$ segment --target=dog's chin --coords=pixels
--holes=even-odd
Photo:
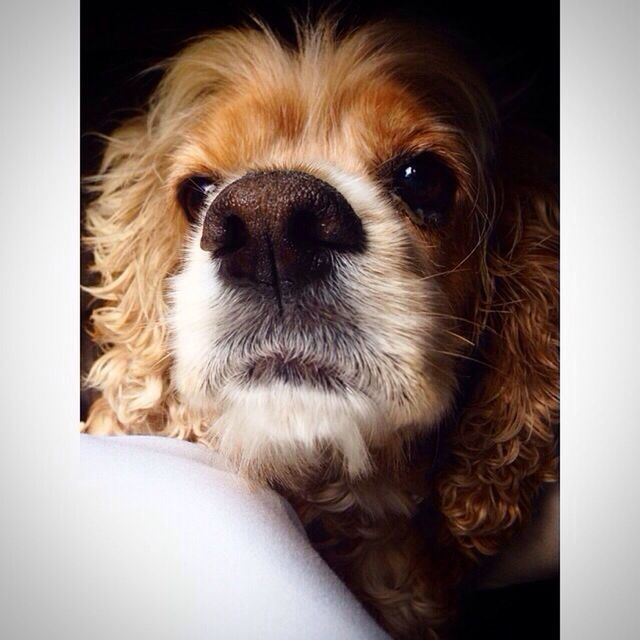
[[[216,449],[232,462],[240,474],[254,481],[300,488],[306,478],[312,481],[329,465],[343,477],[353,479],[363,478],[375,471],[371,456],[373,450],[389,450],[392,442],[397,443],[411,434],[433,427],[446,410],[443,405],[423,405],[421,411],[406,406],[394,408],[370,392],[365,392],[325,372],[326,380],[304,378],[305,371],[294,365],[282,369],[282,362],[267,362],[252,371],[251,376],[237,379],[222,386],[210,401],[216,412],[208,422],[208,431]]]
[[[331,379],[320,385],[301,380],[292,381],[277,377],[269,382],[255,381],[228,385],[219,393],[217,415],[210,427],[220,452],[234,462],[240,472],[251,479],[284,483],[293,478],[311,475],[329,456],[342,465],[346,474],[351,477],[365,476],[370,469],[369,446],[379,429],[380,409],[366,395],[353,390],[327,388]]]

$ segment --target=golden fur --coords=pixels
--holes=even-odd
[[[87,384],[100,391],[83,428],[92,433],[152,433],[198,441],[220,448],[248,478],[275,486],[291,499],[319,550],[395,638],[439,637],[448,633],[457,594],[480,556],[497,552],[529,517],[541,485],[556,478],[556,430],[558,418],[558,240],[557,193],[547,174],[548,155],[498,132],[493,104],[479,79],[438,39],[395,26],[373,25],[342,36],[327,22],[299,28],[299,44],[287,47],[266,28],[231,30],[203,36],[170,61],[146,113],[127,122],[109,138],[100,172],[88,182],[95,196],[86,213],[86,230],[100,282],[90,292],[103,303],[92,312],[92,334],[103,351],[88,374]],[[342,399],[318,397],[307,391],[271,406],[272,395],[251,397],[277,416],[296,411],[302,416],[276,436],[263,423],[244,424],[256,409],[237,389],[214,396],[204,380],[219,354],[205,361],[196,337],[228,321],[221,297],[217,317],[202,317],[195,283],[200,255],[197,226],[190,230],[175,196],[180,181],[194,173],[216,173],[227,184],[253,168],[301,168],[339,187],[361,217],[371,237],[369,256],[345,266],[343,290],[335,306],[336,318],[356,314],[366,338],[381,336],[388,350],[363,354],[362,364],[381,385],[370,405],[356,392]],[[414,226],[401,205],[386,193],[380,168],[396,156],[425,148],[443,157],[456,176],[455,214],[446,229],[433,233]],[[351,419],[318,429],[308,415],[308,405]],[[291,338],[292,348],[308,349],[299,336]]]

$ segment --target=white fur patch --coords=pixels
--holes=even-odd
[[[358,476],[369,470],[369,454],[363,431],[374,431],[380,416],[378,409],[365,395],[352,393],[338,394],[304,386],[294,386],[281,382],[276,382],[267,386],[260,385],[245,387],[230,386],[223,393],[220,402],[220,416],[213,425],[219,436],[218,440],[220,451],[233,457],[239,452],[244,465],[271,455],[276,451],[286,456],[291,448],[312,451],[320,448],[327,442],[343,456],[349,476]]]

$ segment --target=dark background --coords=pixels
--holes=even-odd
[[[102,145],[90,132],[108,132],[142,105],[158,79],[158,73],[140,74],[155,63],[177,52],[186,39],[203,31],[241,23],[252,11],[286,36],[291,36],[290,10],[305,13],[309,5],[312,13],[328,3],[254,0],[180,1],[162,8],[159,3],[112,0],[107,3],[87,2],[81,4],[81,123],[82,136],[81,159],[83,176],[95,170]],[[559,7],[557,2],[486,2],[381,0],[359,1],[332,3],[344,15],[346,24],[393,16],[424,23],[448,32],[470,59],[482,70],[500,105],[503,121],[523,121],[557,141],[559,117]]]
[[[106,4],[86,1],[81,3],[81,170],[84,177],[96,170],[103,145],[92,132],[107,133],[142,106],[159,78],[157,73],[140,73],[179,50],[186,39],[207,30],[242,23],[253,12],[286,37],[291,38],[290,10],[305,14],[310,6],[312,14],[328,3],[271,1],[219,0],[213,2],[185,0],[163,7],[159,3],[112,0]],[[371,0],[331,3],[343,15],[345,25],[387,17],[403,18],[445,31],[482,71],[498,103],[502,122],[519,122],[545,133],[558,147],[559,125],[559,6],[557,2],[523,3],[438,1],[420,2]],[[462,638],[501,640],[552,640],[559,637],[559,583],[556,579],[474,594],[464,600]],[[87,299],[82,299],[83,325],[86,320]],[[83,361],[89,350],[89,344],[83,338]]]

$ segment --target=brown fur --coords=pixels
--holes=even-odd
[[[557,195],[545,168],[548,154],[542,151],[538,164],[521,142],[495,144],[495,112],[481,81],[439,41],[387,26],[373,26],[340,39],[329,24],[301,29],[301,55],[279,43],[267,29],[229,31],[202,38],[171,62],[146,114],[127,123],[110,137],[100,173],[90,183],[97,197],[87,210],[87,237],[100,283],[90,291],[102,304],[93,313],[93,336],[103,351],[88,375],[88,384],[101,391],[83,428],[92,433],[156,433],[218,445],[216,434],[210,431],[211,415],[187,402],[176,386],[169,342],[167,282],[180,268],[187,226],[176,201],[176,186],[190,173],[211,172],[232,176],[257,166],[302,167],[315,156],[346,171],[384,182],[384,164],[400,153],[427,147],[444,157],[457,177],[456,216],[446,229],[433,233],[407,225],[413,248],[400,260],[402,269],[438,283],[437,306],[431,309],[439,347],[429,353],[444,387],[457,388],[457,398],[440,417],[442,435],[429,440],[421,430],[402,429],[378,438],[364,436],[369,458],[366,471],[354,475],[345,471],[340,452],[325,444],[315,457],[284,460],[275,450],[262,466],[238,465],[251,478],[270,483],[288,495],[324,556],[395,638],[435,637],[448,631],[457,592],[480,556],[496,553],[529,518],[542,483],[557,479],[556,432],[558,417],[558,240]],[[439,441],[437,467],[430,441]]]

